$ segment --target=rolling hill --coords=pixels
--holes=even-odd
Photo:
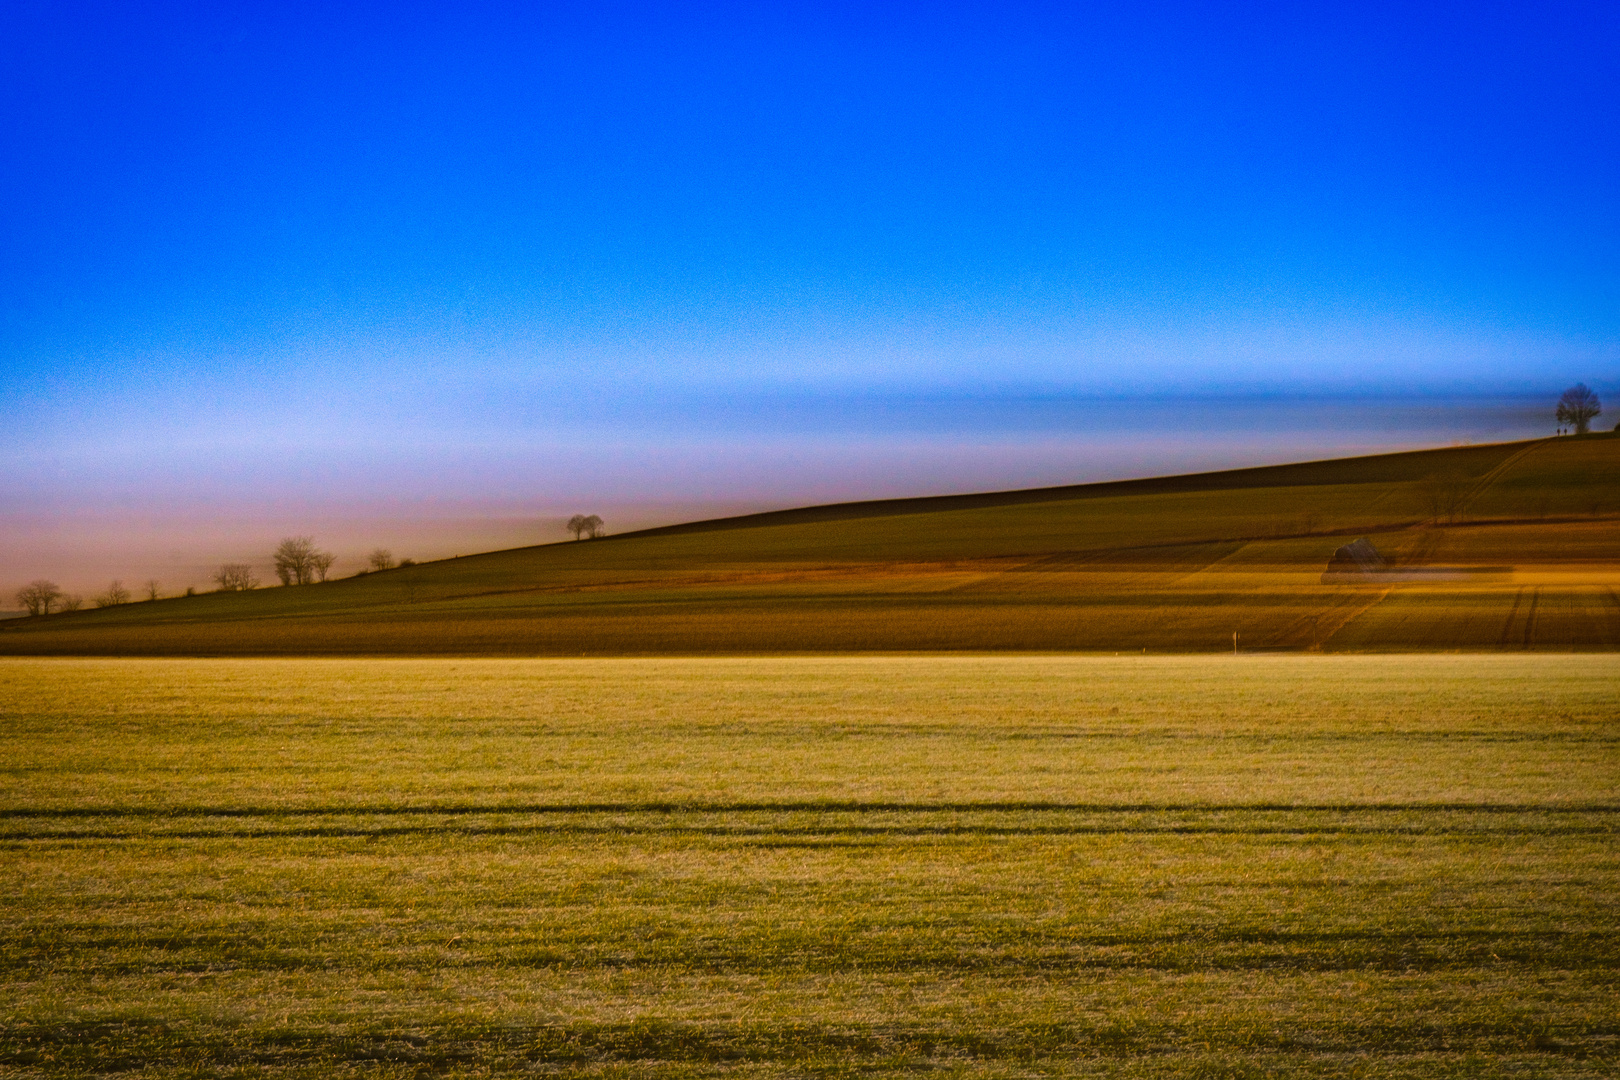
[[[1071,487],[820,506],[666,527],[591,541],[565,542],[439,561],[312,586],[210,594],[0,623],[0,654],[162,655],[483,654],[608,655],[946,650],[1213,651],[1248,650],[1614,649],[1620,640],[1620,436],[1604,434],[1455,448]],[[1399,566],[1510,567],[1480,580],[1324,584],[1321,574],[1337,546],[1364,535]]]

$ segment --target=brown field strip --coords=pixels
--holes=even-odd
[[[1405,647],[1535,649],[1611,649],[1620,647],[1620,608],[1612,588],[1605,586],[1565,588],[1528,584],[1514,587],[1430,592],[1416,586],[1395,592],[1351,621],[1328,642],[1330,647],[1348,649],[1399,649]]]

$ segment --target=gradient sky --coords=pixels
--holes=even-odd
[[[1551,430],[1537,408],[1575,380],[1620,394],[1620,7],[1613,4],[537,5],[57,4],[20,1],[0,15],[0,439],[3,578],[71,572],[40,553],[102,543],[116,562],[115,537],[234,516],[244,546],[315,520],[437,521],[528,520],[603,506],[633,524],[712,509],[1074,480]],[[225,542],[174,547],[199,567]]]

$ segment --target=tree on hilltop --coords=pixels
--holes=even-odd
[[[221,591],[231,592],[238,591],[248,591],[256,588],[260,581],[249,564],[223,564],[219,571],[213,576]]]
[[[296,584],[301,585],[308,583],[312,576],[311,556],[314,550],[312,537],[290,537],[282,540],[273,554],[275,573],[284,586]]]
[[[39,579],[16,591],[15,600],[31,615],[48,615],[53,607],[62,599],[63,593],[55,583],[43,579]]]
[[[283,538],[273,555],[275,571],[283,585],[307,585],[317,580],[326,581],[326,575],[335,559],[330,553],[316,550],[312,536]]]
[[[392,552],[388,549],[379,547],[373,550],[368,557],[368,565],[372,571],[382,571],[394,568],[396,564]]]
[[[602,518],[596,515],[583,515],[577,514],[570,518],[565,527],[569,531],[573,533],[576,540],[586,535],[593,539],[600,536],[605,524]]]
[[[1566,390],[1559,400],[1556,411],[1556,418],[1559,423],[1572,425],[1576,434],[1588,434],[1590,427],[1590,421],[1601,413],[1601,403],[1597,395],[1582,383],[1578,383],[1573,387]]]
[[[101,608],[124,605],[131,601],[131,593],[120,580],[114,579],[106,592],[94,598],[95,605]]]

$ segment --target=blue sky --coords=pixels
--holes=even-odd
[[[0,502],[41,515],[212,499],[260,509],[387,501],[396,509],[474,497],[541,514],[593,495],[622,507],[754,503],[1043,482],[1425,440],[1376,403],[1412,396],[1541,399],[1577,380],[1620,390],[1620,9],[1611,4],[1095,5],[106,5],[15,2],[0,26],[0,392],[7,411]],[[1222,430],[1199,400],[1289,401],[1351,394],[1372,404],[1314,441],[1289,404]],[[1530,432],[1494,405],[1434,429],[1434,440]],[[1196,434],[1211,423],[1207,454],[1114,430],[1121,412]]]

